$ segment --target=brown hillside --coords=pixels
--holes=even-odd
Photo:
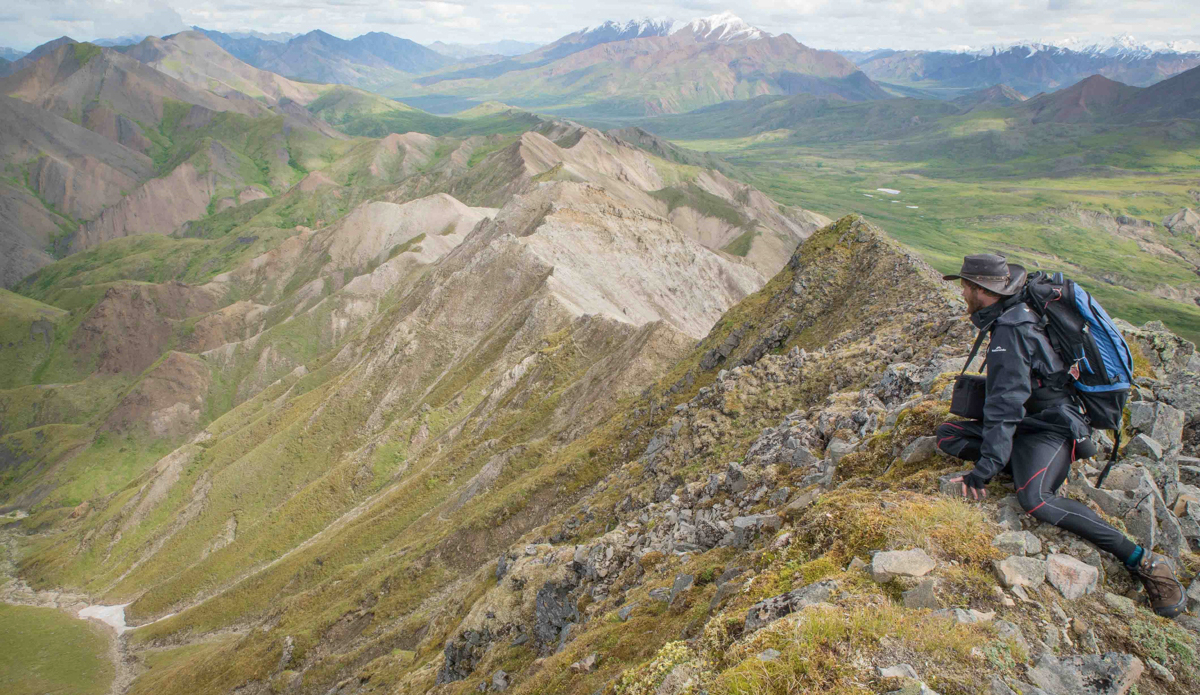
[[[1032,98],[1019,107],[1036,123],[1043,122],[1070,123],[1103,120],[1115,114],[1121,106],[1140,90],[1099,75],[1094,75],[1066,89]]]

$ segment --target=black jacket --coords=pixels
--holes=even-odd
[[[1065,389],[1049,385],[1052,376],[1061,372],[1064,366],[1048,339],[1040,317],[1017,296],[976,312],[970,318],[977,328],[991,330],[991,340],[986,353],[986,392],[981,457],[974,468],[977,475],[987,481],[1004,469],[1011,455],[1013,438],[1021,431],[1052,431],[1076,439],[1088,436],[1090,431],[1078,407]]]

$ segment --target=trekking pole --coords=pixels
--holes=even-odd
[[[1107,463],[1098,476],[1095,488],[1100,489],[1103,483],[1116,461],[1121,437],[1120,429],[1114,431],[1114,444],[1112,452]]]

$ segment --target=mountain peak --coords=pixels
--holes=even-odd
[[[689,32],[693,34],[697,40],[728,42],[752,40],[770,37],[768,34],[750,25],[731,12],[727,11],[722,13],[702,18],[698,18],[676,29],[671,33]]]
[[[1090,56],[1129,59],[1148,58],[1157,54],[1188,54],[1200,51],[1200,44],[1187,40],[1166,42],[1160,41],[1139,41],[1130,33],[1123,33],[1116,36],[1100,40],[1082,38],[1066,38],[1027,40],[986,46],[977,49],[966,47],[953,51],[985,56],[1005,53],[1011,51],[1028,51],[1028,57],[1040,52],[1059,53],[1066,51]]]
[[[656,36],[665,36],[671,33],[676,23],[670,19],[656,19],[644,18],[640,20],[630,20],[623,24],[610,20],[596,26],[583,29],[580,33],[587,36],[604,38],[604,42]]]

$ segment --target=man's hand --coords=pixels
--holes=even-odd
[[[959,476],[951,479],[950,482],[958,482],[962,484],[962,491],[964,498],[968,497],[968,489],[971,497],[977,500],[981,500],[987,497],[988,493],[986,487],[987,483],[973,471],[963,476]]]

